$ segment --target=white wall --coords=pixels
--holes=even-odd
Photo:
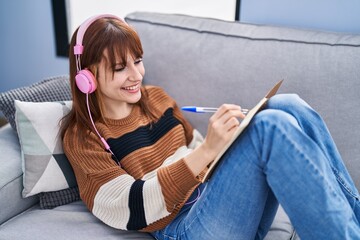
[[[164,13],[177,13],[198,16],[222,19],[231,21],[235,19],[236,0],[156,0],[104,0],[100,1],[98,0],[68,0],[66,1],[68,16],[68,22],[69,36],[71,37],[74,31],[84,20],[93,15],[107,13],[114,14],[123,18],[129,13],[136,11],[152,11]]]

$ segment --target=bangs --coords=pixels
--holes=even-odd
[[[136,59],[137,58],[142,58],[143,52],[142,46],[139,38],[137,34],[134,30],[130,28],[123,24],[121,30],[117,27],[112,26],[112,28],[109,32],[108,38],[104,41],[106,44],[105,50],[107,51],[107,62],[110,68],[114,70],[116,65],[121,64],[126,66],[128,55],[130,54],[132,58]]]

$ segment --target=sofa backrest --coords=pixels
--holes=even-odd
[[[162,86],[180,105],[193,105],[215,107],[225,103],[238,103],[244,108],[251,108],[267,91],[276,82],[284,78],[284,83],[278,92],[297,93],[318,111],[323,116],[358,187],[360,189],[360,65],[360,35],[355,35],[268,26],[256,25],[179,15],[171,15],[155,13],[136,12],[128,15],[126,19],[129,24],[135,27],[141,38],[144,50],[144,62],[146,70],[145,81],[149,84]],[[195,127],[205,134],[209,115],[184,113]]]

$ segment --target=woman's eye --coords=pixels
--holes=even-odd
[[[120,72],[124,70],[126,68],[124,67],[117,67],[113,70],[116,72]]]
[[[142,58],[137,59],[135,60],[135,64],[138,64],[142,62]]]

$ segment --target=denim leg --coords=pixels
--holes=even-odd
[[[312,127],[307,127],[304,131],[304,123],[310,113],[305,112],[302,120],[297,119],[296,115],[287,112],[284,106],[277,109],[266,109],[257,114],[248,127],[224,155],[222,160],[207,184],[200,198],[192,207],[186,206],[176,219],[164,229],[155,233],[157,239],[261,239],[264,235],[274,216],[277,206],[276,198],[283,206],[302,239],[359,239],[360,233],[358,222],[350,205],[343,193],[332,170],[332,161],[327,158],[331,156],[327,154],[334,150],[325,143],[323,148],[319,143],[326,142],[325,135],[312,134],[308,132],[323,128],[321,120],[312,119]],[[267,108],[272,108],[276,101],[270,101]],[[293,107],[290,103],[288,109]]]
[[[360,239],[360,230],[358,221],[350,204],[339,185],[333,172],[332,167],[323,149],[310,137],[305,132],[300,126],[299,121],[292,115],[281,110],[267,109],[261,112],[257,115],[252,123],[253,127],[248,129],[257,133],[256,143],[264,143],[259,153],[261,161],[264,163],[264,172],[267,177],[267,181],[281,205],[282,205],[289,216],[301,239]],[[320,122],[313,121],[314,129],[318,127],[320,132],[323,131]],[[304,119],[308,118],[305,114]]]
[[[325,123],[317,112],[316,112],[304,101],[296,94],[279,94],[271,98],[267,104],[267,108],[275,109],[279,109],[288,113],[295,117],[300,127],[320,148],[331,166],[332,170],[344,192],[357,217],[358,221],[360,220],[360,212],[359,193],[349,173],[346,168],[342,159]]]

